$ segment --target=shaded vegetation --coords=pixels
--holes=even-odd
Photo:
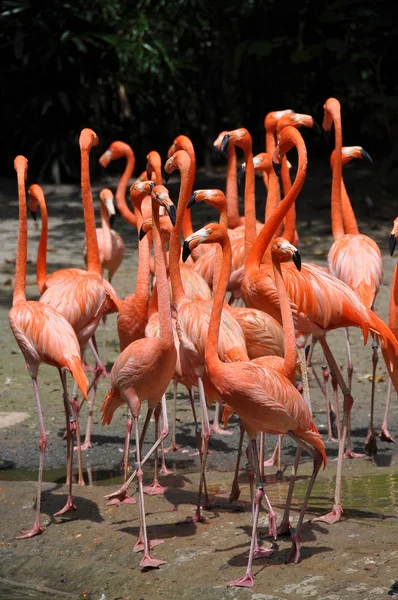
[[[3,0],[0,18],[2,137],[1,175],[12,174],[12,159],[20,152],[28,156],[31,176],[59,181],[79,177],[78,135],[82,127],[91,126],[100,136],[101,150],[117,137],[133,145],[138,160],[137,171],[143,166],[147,152],[155,148],[164,156],[174,137],[180,133],[192,136],[200,165],[210,160],[211,143],[220,130],[244,126],[253,134],[256,151],[262,150],[264,142],[263,118],[269,110],[289,108],[321,118],[323,101],[333,94],[342,102],[345,143],[365,145],[371,154],[385,157],[385,175],[398,167],[397,125],[398,91],[393,59],[398,50],[398,6],[386,1],[331,0],[327,2],[301,1],[291,4],[270,0],[128,0],[49,0],[45,3],[35,0]]]

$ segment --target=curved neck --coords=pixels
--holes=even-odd
[[[240,223],[238,189],[237,174],[237,164],[236,149],[231,143],[228,147],[227,174],[226,177],[226,195],[228,207],[228,228],[234,229],[240,225]]]
[[[341,187],[341,208],[344,230],[346,234],[360,234],[359,230],[354,212],[343,180],[342,178]]]
[[[102,275],[102,270],[100,262],[98,245],[96,231],[96,227],[93,200],[91,190],[89,167],[89,150],[83,149],[81,151],[81,185],[84,213],[85,231],[87,254],[87,270]]]
[[[187,151],[190,157],[190,166],[187,185],[188,187],[188,200],[192,194],[195,179],[196,167],[196,158],[193,149]],[[191,217],[191,211],[186,209],[185,206],[183,217],[182,224],[181,228],[184,239],[193,233],[193,229]]]
[[[221,246],[217,243],[216,250],[215,261],[214,265],[212,286],[213,292],[217,289],[219,281],[221,271],[222,267],[223,255]],[[227,226],[229,219],[229,212],[226,203],[219,211],[219,222],[227,231]]]
[[[245,263],[256,238],[256,219],[255,196],[255,174],[251,144],[250,147],[245,146],[244,155],[246,166],[245,188],[244,195],[245,228]]]
[[[295,234],[296,228],[296,210],[295,203],[293,203],[285,219],[283,237],[289,241],[290,243],[294,243]],[[288,164],[287,158],[285,154],[282,159],[281,168],[281,177],[283,189],[284,197],[289,192],[292,186]]]
[[[340,110],[336,109],[331,113],[333,120],[335,131],[335,149],[334,162],[332,172],[331,205],[332,232],[334,239],[338,239],[344,235],[344,229],[341,205],[342,166],[342,130]]]
[[[190,198],[189,175],[189,167],[183,166],[180,170],[180,188],[176,218],[176,222],[170,237],[169,252],[169,270],[173,293],[173,302],[177,305],[186,298],[180,274],[179,265],[181,250],[180,236],[185,213],[187,212],[186,207]]]
[[[136,222],[136,218],[134,214],[127,205],[126,200],[126,193],[128,184],[134,170],[135,164],[135,157],[131,148],[125,150],[125,156],[127,160],[124,171],[120,178],[117,188],[115,196],[117,208],[124,219],[132,226],[137,226]]]
[[[157,288],[159,321],[159,336],[161,344],[167,346],[174,345],[173,331],[172,330],[170,301],[168,283],[165,264],[163,254],[160,230],[159,213],[159,206],[152,200],[153,225],[152,229],[155,261],[155,271]]]
[[[26,196],[24,173],[18,167],[17,172],[18,195],[19,201],[19,224],[18,241],[16,261],[14,286],[13,295],[13,305],[22,300],[26,300],[26,282],[27,260],[27,219]]]
[[[294,376],[296,368],[296,345],[294,323],[289,299],[284,282],[279,261],[272,257],[274,275],[279,299],[282,320],[285,354],[284,352],[283,374],[291,381]]]
[[[106,206],[105,207],[101,201],[100,203],[100,208],[101,226],[103,234],[103,240],[104,244],[107,248],[107,250],[111,251],[112,244],[111,229],[109,221],[109,215]]]
[[[150,270],[150,266],[149,262],[150,258],[150,237],[148,233],[143,239],[138,241],[138,263],[135,294],[135,297],[140,299],[145,307],[146,305],[146,313],[148,312],[149,300]],[[137,230],[139,233],[143,222],[143,217],[141,208],[141,204],[135,207]]]
[[[221,362],[218,355],[218,342],[220,326],[221,316],[226,292],[231,268],[231,262],[232,256],[231,245],[227,235],[222,239],[221,246],[223,259],[222,260],[222,266],[218,285],[214,297],[210,320],[205,354],[206,366],[210,374],[213,367],[217,367]]]
[[[305,145],[302,138],[293,133],[295,131],[299,135],[298,131],[291,128],[290,139],[297,149],[299,158],[296,177],[291,189],[264,225],[251,250],[246,263],[246,271],[259,268],[261,263],[262,258],[280,224],[288,212],[289,209],[295,201],[304,183],[307,167],[307,154]]]
[[[37,200],[40,207],[41,219],[41,227],[36,266],[36,275],[37,283],[40,294],[43,294],[46,288],[47,270],[46,264],[47,256],[48,230],[48,216],[46,204],[44,196],[38,195]]]

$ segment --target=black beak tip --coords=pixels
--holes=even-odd
[[[221,143],[221,152],[225,158],[226,156],[227,158],[227,151],[229,144],[230,137],[229,134],[225,134]]]
[[[393,256],[395,249],[396,243],[396,239],[394,234],[391,234],[389,240],[389,247],[390,255]]]
[[[238,185],[240,186],[244,183],[245,179],[245,166],[242,165],[239,169],[238,172]]]
[[[372,163],[373,161],[370,155],[369,154],[365,149],[361,148],[361,153],[362,157],[366,159],[367,160]]]
[[[196,202],[195,197],[196,199],[196,193],[194,192],[191,196],[188,202],[187,207],[189,209],[193,207],[191,206],[194,206]]]
[[[170,219],[173,226],[175,226],[176,220],[176,208],[174,204],[167,207],[167,211]]]
[[[113,228],[116,216],[116,214],[109,216],[109,221],[111,228]]]
[[[321,128],[318,123],[314,120],[313,121],[313,130],[315,131],[317,135],[321,136],[322,132]]]
[[[163,177],[164,183],[168,183],[170,176],[170,174],[165,171],[163,171]]]
[[[146,234],[145,230],[141,226],[139,233],[139,241],[140,241],[144,238]]]
[[[36,222],[37,220],[37,215],[36,211],[34,211],[30,209],[29,210],[29,211],[33,220]]]
[[[184,263],[185,263],[189,256],[190,256],[191,252],[188,241],[184,241],[183,246],[182,255],[182,259]]]
[[[281,166],[280,164],[273,161],[272,160],[273,168],[278,178],[280,177],[281,173]]]
[[[301,269],[301,256],[299,252],[300,251],[295,251],[292,256],[292,259],[295,265],[299,272]]]

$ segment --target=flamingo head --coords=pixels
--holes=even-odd
[[[220,212],[226,205],[226,199],[225,195],[221,190],[217,189],[202,189],[194,191],[188,203],[187,208],[191,208],[195,204],[202,202],[206,202],[206,203],[215,208]]]
[[[292,260],[299,271],[301,270],[301,257],[299,252],[295,246],[290,243],[283,237],[277,237],[273,243],[271,248],[272,258],[278,262],[287,262]]]

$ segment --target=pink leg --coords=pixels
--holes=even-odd
[[[370,456],[377,454],[377,444],[376,437],[374,429],[374,399],[375,393],[376,375],[376,371],[378,360],[378,345],[376,340],[374,338],[372,345],[373,352],[372,357],[373,370],[372,377],[371,400],[370,422],[367,436],[364,449],[366,454]]]
[[[96,373],[94,376],[93,384],[90,396],[89,405],[89,413],[87,423],[85,436],[85,440],[81,447],[82,450],[86,450],[92,447],[91,437],[91,433],[93,420],[93,412],[95,399],[99,381],[100,375]]]
[[[345,335],[347,354],[347,369],[348,383],[348,387],[351,393],[352,385],[353,367],[351,351],[350,343],[349,338],[349,332],[348,328],[345,328]]]
[[[68,449],[67,454],[67,479],[69,487],[67,500],[65,506],[54,514],[54,516],[59,516],[67,512],[77,510],[77,507],[73,504],[72,489],[73,459],[73,434],[76,430],[76,418],[72,410],[69,400],[67,389],[66,376],[62,369],[59,369],[59,371],[63,387],[63,395],[66,419],[67,437],[67,445]]]
[[[292,541],[292,547],[290,556],[287,562],[293,562],[296,564],[299,562],[300,558],[301,545],[300,538],[302,524],[306,511],[309,498],[318,473],[321,465],[322,465],[322,455],[307,444],[302,442],[295,436],[288,433],[296,442],[304,447],[313,456],[314,462],[313,471],[311,477],[304,500],[297,525],[295,530],[292,529],[292,533],[291,537]]]
[[[262,498],[264,495],[264,485],[260,478],[260,471],[256,443],[256,439],[250,441],[251,451],[251,456],[256,474],[257,483],[256,484],[257,488],[254,503],[253,525],[251,543],[248,562],[245,575],[239,579],[231,581],[227,584],[228,586],[245,587],[253,587],[254,581],[252,567],[255,551],[259,549],[257,539],[257,527]],[[275,551],[271,548],[265,550],[264,556],[270,556]]]
[[[289,534],[291,530],[290,521],[290,511],[294,488],[295,482],[297,477],[297,473],[302,450],[298,445],[294,461],[292,468],[291,479],[290,477],[288,492],[286,500],[284,512],[281,523],[277,531],[278,535],[284,535]]]
[[[326,413],[327,417],[328,433],[327,442],[336,442],[337,440],[333,437],[332,428],[332,418],[331,413],[332,409],[331,404],[329,398],[329,371],[327,366],[325,356],[324,359],[321,369],[322,368],[324,380],[325,391]]]
[[[150,553],[150,549],[147,536],[143,486],[143,477],[142,464],[140,458],[139,429],[138,431],[138,416],[133,414],[133,420],[135,425],[136,441],[136,455],[137,475],[139,491],[139,501],[140,523],[142,534],[143,549],[144,555],[140,562],[140,566],[143,568],[157,568],[161,565],[166,563],[166,561],[154,558]],[[158,439],[160,444],[162,436]],[[164,422],[167,423],[167,415]]]
[[[237,459],[235,468],[235,472],[230,494],[229,498],[229,502],[238,501],[240,494],[239,481],[238,483],[239,474],[240,460],[242,452],[243,442],[245,431],[243,426],[240,421],[240,436],[238,450]]]
[[[194,456],[201,455],[202,443],[202,439],[196,413],[195,405],[194,390],[190,389],[188,392],[194,421],[195,431],[195,436],[198,450],[194,452],[189,454],[189,456]]]
[[[232,435],[232,431],[225,429],[221,429],[219,425],[220,410],[221,406],[217,401],[216,404],[215,411],[212,428],[212,433],[222,435]]]
[[[177,402],[177,382],[173,380],[173,409],[172,432],[172,437],[170,446],[163,452],[178,451],[179,449],[176,443],[176,424],[177,416],[176,418],[177,408],[176,410]]]
[[[24,539],[39,535],[45,530],[45,527],[40,525],[40,515],[41,497],[42,483],[44,464],[44,458],[47,442],[41,406],[37,381],[37,378],[32,376],[32,380],[38,416],[40,432],[40,438],[39,447],[40,453],[39,472],[37,490],[35,521],[31,529],[23,530],[20,535],[15,538],[17,539]]]
[[[280,440],[278,436],[277,442],[275,446],[274,450],[271,456],[268,460],[264,461],[264,467],[274,466],[276,464],[278,456]]]
[[[310,371],[314,376],[323,394],[325,394],[325,391],[319,376],[312,365],[312,359],[314,347],[318,339],[313,336],[312,337],[312,338],[307,357],[307,372]]]
[[[124,483],[127,478],[127,474],[129,470],[129,450],[131,437],[131,433],[133,422],[130,411],[128,409],[128,416],[126,422],[126,429],[125,440],[122,459],[120,466],[124,476]]]
[[[173,471],[167,468],[166,462],[165,459],[165,453],[163,441],[160,445],[161,455],[161,467],[159,471],[160,475],[168,475],[173,474]]]
[[[154,451],[154,478],[153,483],[143,488],[143,492],[148,495],[155,495],[164,494],[165,488],[159,484],[158,477],[158,450],[157,447]],[[160,408],[161,408],[159,404],[154,411],[155,425],[155,440],[157,440],[159,436],[159,428]]]
[[[387,395],[385,412],[380,434],[379,433],[380,440],[391,443],[395,443],[395,441],[390,434],[388,430],[388,416],[390,404],[392,388],[392,382],[391,378],[389,378]]]
[[[72,397],[71,401],[71,405],[74,415],[76,423],[76,434],[77,446],[76,446],[78,453],[78,485],[85,486],[85,481],[83,475],[82,450],[80,431],[79,408],[79,404],[76,397]],[[73,443],[73,437],[72,440]]]

